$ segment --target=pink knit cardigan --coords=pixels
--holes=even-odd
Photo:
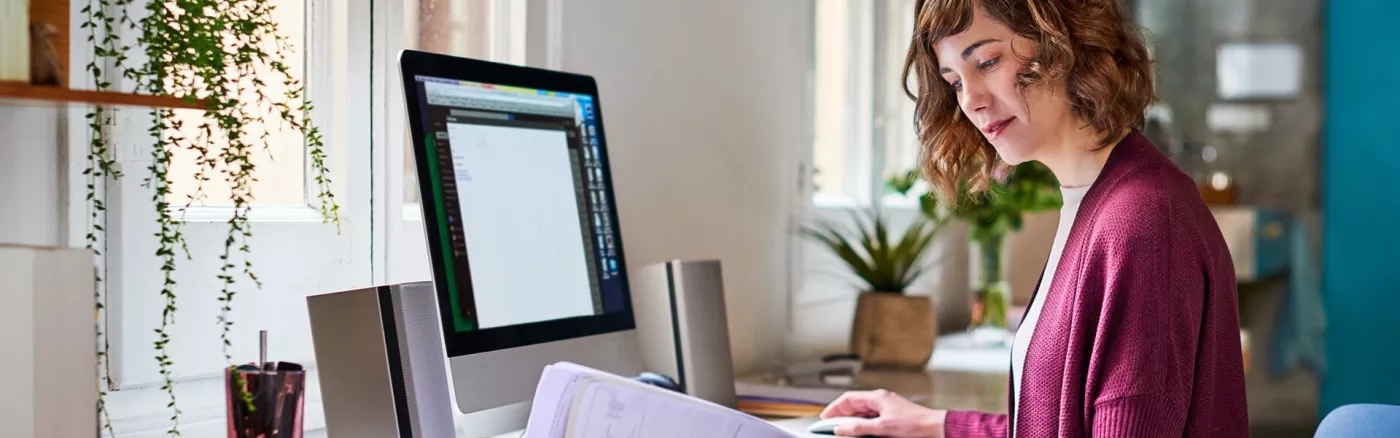
[[[1013,402],[1008,416],[967,411],[949,411],[944,424],[946,437],[1007,437],[1013,420],[1021,437],[1241,437],[1249,435],[1233,264],[1221,233],[1194,183],[1136,130],[1112,149],[1106,165],[1083,200],[1047,294],[1032,298],[1046,300],[1027,349],[1019,411]]]

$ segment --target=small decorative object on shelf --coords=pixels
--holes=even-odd
[[[51,24],[40,22],[31,24],[29,35],[30,39],[29,58],[29,80],[33,85],[56,86],[61,85],[60,73],[62,69],[62,63],[58,58],[58,54],[53,41],[58,34],[57,28]]]
[[[247,364],[228,367],[226,371],[226,407],[228,438],[299,438],[303,436],[303,419],[306,372],[301,365],[289,362],[273,362],[267,360],[267,333],[264,329],[260,334],[260,355],[258,364]]]
[[[26,29],[29,19],[29,0],[0,0],[0,81],[9,82],[27,82],[29,78],[29,36]]]

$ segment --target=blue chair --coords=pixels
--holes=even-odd
[[[1316,430],[1315,438],[1389,437],[1400,437],[1400,406],[1377,404],[1363,404],[1346,405],[1336,408],[1323,419]]]

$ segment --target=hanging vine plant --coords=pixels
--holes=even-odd
[[[169,348],[177,310],[178,287],[174,274],[180,258],[191,259],[178,213],[205,201],[204,185],[218,176],[229,186],[232,215],[227,221],[227,233],[219,260],[221,341],[226,362],[231,363],[231,314],[237,280],[244,278],[261,288],[250,258],[252,229],[248,216],[254,199],[252,182],[256,181],[255,155],[269,153],[272,140],[267,128],[276,119],[303,135],[316,186],[320,212],[326,222],[339,223],[339,208],[333,196],[322,136],[309,118],[312,108],[300,80],[291,73],[286,60],[293,47],[278,31],[269,0],[141,0],[92,0],[82,11],[95,59],[86,67],[98,90],[116,90],[115,77],[123,78],[132,91],[154,95],[185,97],[207,103],[194,126],[189,126],[170,109],[153,109],[147,132],[153,145],[144,185],[151,189],[152,206],[157,214],[159,245],[154,255],[160,259],[164,282],[158,292],[165,302],[156,332],[155,355],[171,411],[170,435],[178,435],[180,409],[176,405],[174,367]],[[87,238],[89,248],[97,251],[100,233],[105,232],[98,219],[106,209],[96,187],[108,178],[121,178],[112,156],[113,110],[97,106],[86,115],[92,138],[88,154],[87,191],[94,226]],[[176,151],[189,151],[195,156],[194,189],[181,206],[170,205],[171,182],[168,173]],[[104,398],[111,385],[107,376],[107,347],[99,324],[99,368],[104,370],[98,407],[105,429],[114,436]],[[276,95],[265,94],[267,81],[278,81],[287,91]],[[105,296],[98,295],[97,312],[104,312]]]

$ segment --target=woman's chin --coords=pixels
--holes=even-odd
[[[1020,145],[1012,144],[998,144],[994,143],[993,145],[1001,161],[1011,166],[1015,166],[1030,160],[1028,150]]]

